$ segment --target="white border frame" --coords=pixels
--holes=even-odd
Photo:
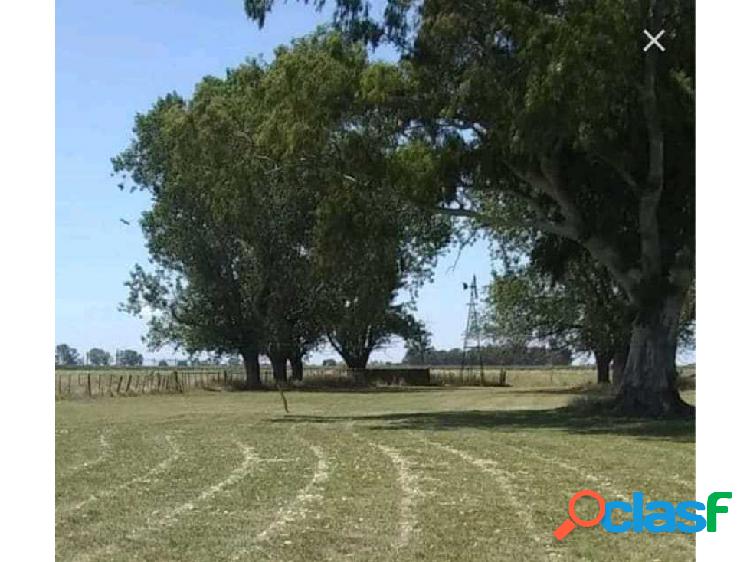
[[[54,345],[54,258],[55,214],[54,207],[55,14],[53,2],[12,2],[0,6],[0,64],[4,82],[0,90],[0,153],[2,157],[2,187],[0,191],[0,238],[2,242],[0,286],[3,342],[3,375],[5,379],[0,397],[0,426],[3,460],[0,464],[0,526],[3,530],[0,546],[0,558],[7,560],[51,560],[54,556],[54,387],[49,384],[53,371],[52,353]]]
[[[712,491],[731,491],[734,498],[721,503],[729,506],[728,514],[718,514],[716,533],[700,532],[697,537],[697,560],[748,560],[747,534],[750,527],[747,455],[748,401],[750,397],[750,376],[746,371],[749,334],[745,329],[750,310],[746,296],[750,279],[748,253],[744,248],[748,235],[750,201],[748,179],[749,144],[746,137],[750,128],[748,102],[747,23],[750,19],[750,5],[746,2],[704,1],[698,3],[697,18],[697,298],[697,500],[703,502]]]
[[[51,374],[54,337],[54,8],[51,2],[15,2],[0,7],[0,50],[4,79],[0,95],[0,115],[4,181],[0,197],[0,232],[4,273],[0,276],[5,350],[4,373],[9,379],[0,395],[0,405],[3,458],[0,469],[3,541],[0,547],[4,559],[50,560],[54,555],[54,398],[52,385],[34,385],[33,391],[25,389],[23,377],[43,378]],[[733,491],[728,514],[719,515],[717,533],[698,533],[698,560],[746,560],[745,541],[750,522],[748,468],[743,461],[746,457],[747,404],[750,399],[750,373],[745,372],[748,333],[743,329],[750,310],[745,294],[750,277],[744,242],[747,238],[750,203],[747,167],[750,159],[748,95],[746,26],[750,18],[750,5],[743,2],[708,2],[698,2],[698,159],[697,163],[698,247],[698,416],[697,499],[703,502],[711,491]]]

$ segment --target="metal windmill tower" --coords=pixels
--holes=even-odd
[[[464,335],[464,339],[460,377],[462,383],[464,379],[465,370],[469,376],[474,374],[474,361],[478,361],[480,384],[484,385],[484,374],[482,352],[482,341],[481,326],[477,305],[479,298],[476,277],[477,276],[473,275],[471,285],[463,284],[463,290],[469,290],[469,296],[467,320]]]

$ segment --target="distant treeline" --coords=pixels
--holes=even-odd
[[[531,365],[570,365],[572,361],[572,353],[566,349],[551,349],[543,347],[529,346],[488,346],[482,348],[481,358],[484,365],[512,365],[516,366]],[[417,365],[461,365],[463,358],[463,350],[458,348],[447,350],[439,350],[431,349],[422,353],[412,349],[408,350],[402,361],[404,364]],[[478,352],[474,349],[466,353],[466,364],[479,364]]]

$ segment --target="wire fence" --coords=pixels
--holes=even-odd
[[[57,369],[55,373],[55,393],[57,398],[88,398],[161,394],[187,393],[198,390],[209,391],[244,388],[246,379],[244,368],[237,366],[228,367],[195,367],[179,369],[158,369],[142,367],[74,368]],[[557,366],[486,366],[481,372],[477,367],[441,366],[422,367],[410,366],[375,367],[367,371],[391,372],[429,369],[429,384],[433,386],[544,388],[571,388],[597,383],[596,370],[590,366],[561,367]],[[359,379],[343,365],[333,367],[305,366],[303,382],[289,381],[290,386],[315,388],[357,386]],[[681,388],[695,388],[695,365],[679,368]],[[260,373],[261,384],[274,389],[276,385],[270,366],[262,365]],[[375,379],[377,385],[395,385],[408,384],[408,377],[383,377]]]
[[[206,391],[243,388],[245,384],[245,373],[243,367],[198,367],[178,369],[158,369],[142,367],[74,368],[57,369],[55,373],[55,394],[59,399],[127,396],[137,396],[151,394],[183,394],[198,390]],[[569,387],[593,383],[597,380],[595,372],[591,367],[485,367],[482,372],[476,367],[462,369],[458,366],[435,366],[429,367],[429,384],[439,386],[506,386],[535,388],[542,387]],[[303,383],[291,382],[292,385],[319,387],[352,385],[355,379],[344,365],[332,367],[305,366]],[[276,385],[270,366],[261,366],[260,378],[263,385],[272,388]],[[384,377],[382,384],[404,384],[403,380],[399,383]],[[410,369],[403,366],[394,366],[393,369]],[[386,374],[389,369],[378,367]]]

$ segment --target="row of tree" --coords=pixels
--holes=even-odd
[[[503,275],[495,275],[488,291],[488,305],[483,328],[484,334],[495,341],[524,345],[529,342],[541,342],[552,348],[564,348],[573,352],[593,355],[600,383],[610,383],[610,366],[615,384],[621,382],[629,353],[635,310],[624,293],[604,268],[598,265],[577,247],[565,242],[548,240],[546,245],[542,245],[532,252],[529,260],[520,265],[507,267]],[[695,294],[693,286],[685,299],[678,323],[678,345],[688,349],[694,346],[695,308]]]
[[[465,364],[470,365],[478,365],[481,360],[482,365],[521,366],[562,365],[566,366],[571,364],[572,357],[571,350],[564,348],[552,348],[523,344],[517,345],[513,344],[501,345],[489,345],[481,347],[481,352],[475,349],[464,351],[458,348],[447,350],[437,350],[431,347],[421,352],[412,346],[408,348],[402,362],[409,365],[454,366]]]
[[[469,3],[456,0],[386,0],[380,13],[366,0],[328,0],[335,4],[332,24],[353,41],[376,45],[387,40],[401,52],[400,63],[385,70],[394,86],[379,96],[383,113],[399,116],[402,145],[454,164],[443,168],[445,181],[413,182],[410,198],[432,205],[434,212],[464,218],[495,237],[509,256],[522,247],[527,258],[568,244],[577,250],[553,257],[554,270],[591,266],[597,273],[605,272],[617,297],[626,301],[628,353],[619,379],[615,410],[646,415],[693,414],[693,409],[681,400],[676,383],[676,356],[684,310],[694,282],[695,266],[695,8],[693,0],[577,2],[509,0]],[[244,0],[246,14],[262,26],[273,0]],[[643,50],[641,29],[665,29],[662,39],[669,48]]]
[[[622,412],[652,415],[693,413],[678,395],[675,360],[684,314],[694,280],[694,5],[686,0],[613,1],[605,3],[509,0],[470,4],[453,0],[388,0],[380,17],[366,0],[335,0],[333,32],[320,32],[278,50],[271,65],[253,61],[228,72],[224,79],[204,78],[189,101],[173,93],[159,100],[148,114],[137,116],[134,143],[114,160],[115,170],[152,195],[153,205],[141,221],[155,269],[135,268],[125,309],[137,314],[148,311],[151,344],[175,343],[188,349],[240,353],[246,362],[249,386],[258,384],[258,354],[268,353],[278,378],[284,378],[288,359],[299,370],[304,353],[326,337],[350,366],[364,366],[371,351],[393,333],[409,336],[423,331],[404,305],[395,304],[396,293],[429,277],[429,264],[454,232],[483,229],[497,241],[511,273],[536,293],[578,295],[580,272],[597,287],[578,299],[588,319],[603,313],[617,338],[613,354],[629,341],[615,407]],[[369,62],[366,47],[389,41],[402,53],[399,63]],[[640,29],[665,29],[669,49],[642,51]],[[262,26],[273,0],[245,0],[246,14]],[[594,346],[601,347],[596,329],[579,331]],[[593,306],[591,297],[601,291],[606,307]],[[504,302],[504,289],[496,290],[496,302]]]
[[[55,349],[55,365],[66,366],[71,366],[87,364],[94,366],[107,366],[112,364],[112,355],[104,349],[93,347],[86,353],[85,358],[80,355],[77,349],[66,344],[58,344]],[[126,349],[122,350],[117,350],[114,364],[120,366],[139,366],[143,364],[143,356],[135,350]]]
[[[251,61],[227,72],[225,79],[207,78],[198,84],[191,100],[172,94],[158,100],[148,113],[137,116],[132,145],[113,159],[114,169],[131,188],[147,190],[153,202],[141,221],[154,268],[135,267],[127,284],[130,291],[124,310],[149,317],[148,343],[152,348],[174,343],[190,353],[201,351],[241,355],[245,364],[248,388],[260,386],[259,355],[269,356],[276,381],[286,381],[288,363],[294,379],[302,379],[303,356],[326,340],[352,368],[364,368],[372,351],[395,334],[405,338],[419,328],[408,303],[396,303],[399,290],[418,285],[429,273],[429,266],[450,235],[450,221],[406,203],[397,195],[424,175],[420,162],[401,149],[402,127],[398,115],[382,110],[383,94],[399,82],[397,68],[368,62],[365,48],[334,33],[319,33],[276,50],[273,64]]]

